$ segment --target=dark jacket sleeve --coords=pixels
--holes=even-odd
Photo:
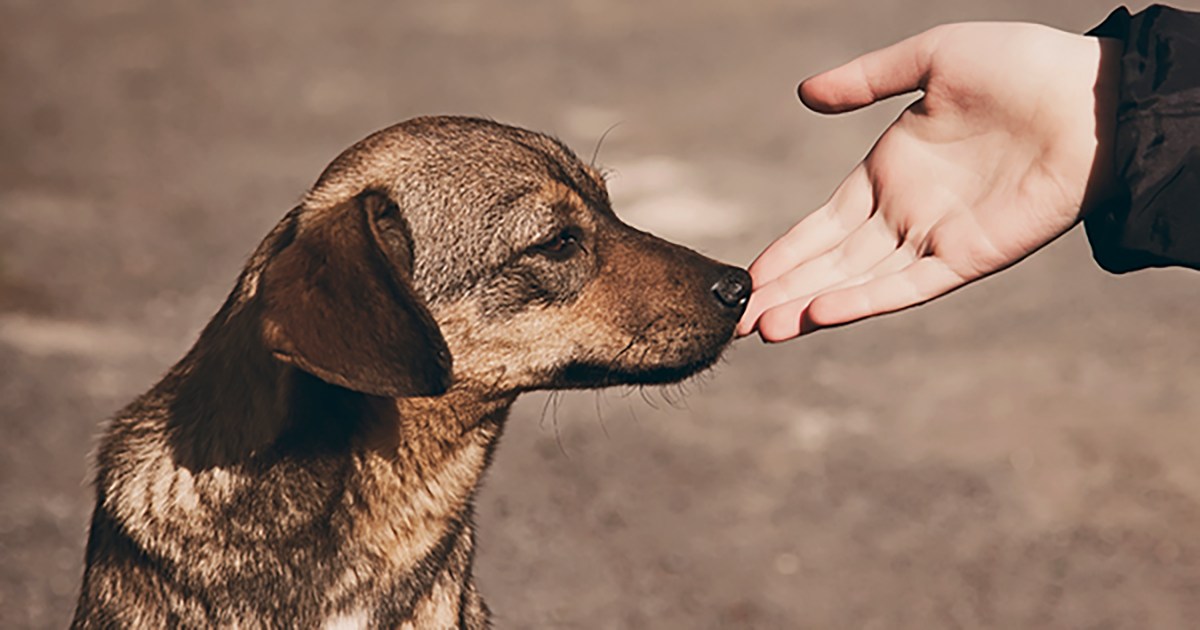
[[[1200,269],[1200,14],[1155,5],[1133,16],[1123,7],[1115,11],[1088,35],[1119,39],[1125,44],[1120,63],[1119,103],[1114,148],[1115,171],[1121,191],[1114,200],[1092,211],[1084,221],[1095,259],[1107,271],[1121,273],[1149,267],[1182,266]]]

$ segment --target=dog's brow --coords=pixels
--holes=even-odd
[[[551,179],[571,188],[582,200],[595,201],[605,200],[607,196],[602,186],[591,177],[570,148],[557,139],[551,138],[542,138],[538,144],[522,140],[514,140],[517,144],[529,151]],[[547,147],[541,142],[547,142],[553,149]]]
[[[537,191],[539,187],[532,183],[525,183],[502,192],[489,207],[489,212],[501,211],[510,209],[524,198]]]

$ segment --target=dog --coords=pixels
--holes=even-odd
[[[473,497],[517,396],[526,391],[670,383],[711,366],[731,340],[752,285],[747,273],[625,225],[613,213],[602,176],[554,138],[492,121],[459,117],[423,117],[376,132],[343,152],[251,255],[228,298],[188,352],[157,384],[118,413],[107,428],[97,453],[96,498],[74,628],[487,628],[490,616],[473,582]]]

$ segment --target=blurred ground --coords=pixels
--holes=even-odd
[[[555,133],[587,156],[614,123],[597,160],[611,171],[618,213],[637,224],[731,262],[747,264],[772,238],[822,202],[904,103],[837,118],[807,114],[793,96],[800,78],[938,23],[966,19],[1033,20],[1080,32],[1101,21],[1113,6],[1099,1],[861,0],[390,2],[173,2],[150,0],[0,0],[0,627],[64,628],[73,609],[90,502],[88,457],[102,421],[156,379],[187,347],[223,298],[248,252],[341,149],[377,128],[421,113],[472,113]],[[1018,268],[924,308],[774,347],[742,340],[713,373],[677,389],[529,397],[519,402],[479,502],[479,582],[501,628],[982,628],[1195,629],[1200,618],[1200,275],[1174,270],[1108,277],[1093,264],[1078,230]]]

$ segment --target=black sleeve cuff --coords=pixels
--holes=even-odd
[[[1084,222],[1096,262],[1107,271],[1121,273],[1149,267],[1182,266],[1200,269],[1200,14],[1155,5],[1135,15],[1120,7],[1088,35],[1122,40],[1124,48],[1120,61],[1119,101],[1114,147],[1115,172],[1120,192],[1112,201],[1092,211]]]

